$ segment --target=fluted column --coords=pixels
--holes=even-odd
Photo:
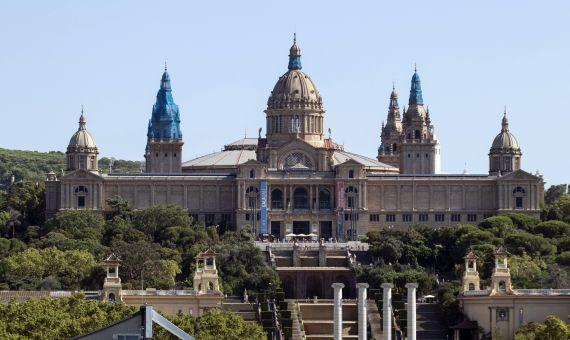
[[[357,283],[356,287],[358,288],[358,340],[367,340],[367,288],[370,286],[366,283]]]
[[[333,334],[334,340],[342,340],[342,289],[346,286],[342,283],[333,283],[331,288],[334,288],[334,303],[333,318],[334,322],[333,327]]]
[[[391,289],[395,286],[391,283],[384,283],[380,286],[383,288],[383,340],[391,340],[392,330],[392,322],[391,324],[392,318]]]
[[[408,289],[408,293],[407,300],[408,298],[407,313],[407,336],[408,340],[416,340],[416,290],[418,287],[418,283],[408,283],[404,286]]]

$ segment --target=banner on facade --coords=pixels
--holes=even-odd
[[[345,188],[344,186],[344,182],[340,181],[338,182],[337,183],[337,208],[339,209],[344,208],[345,204],[344,195]]]
[[[268,233],[267,228],[267,181],[262,179],[261,184],[260,196],[261,210],[261,217],[260,215],[261,223],[261,234],[264,235]]]

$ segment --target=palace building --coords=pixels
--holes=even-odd
[[[105,199],[115,195],[123,196],[136,210],[166,203],[181,205],[196,220],[208,224],[239,228],[248,225],[253,226],[258,234],[269,234],[282,238],[291,234],[315,235],[321,238],[354,239],[370,230],[421,224],[435,227],[464,223],[475,223],[491,215],[514,211],[538,216],[544,193],[543,177],[522,171],[522,154],[518,141],[510,131],[506,111],[502,119],[502,125],[489,150],[489,174],[442,174],[440,168],[440,143],[436,136],[433,119],[437,117],[424,105],[420,77],[417,70],[413,74],[408,105],[400,108],[395,88],[390,95],[386,124],[382,123],[381,142],[376,159],[352,153],[326,135],[324,130],[325,110],[324,101],[313,80],[302,68],[301,51],[295,39],[289,53],[288,69],[277,81],[267,100],[265,137],[245,138],[226,144],[221,151],[182,162],[183,138],[179,123],[185,116],[174,102],[169,72],[165,70],[148,125],[144,173],[130,174],[101,174],[97,164],[99,151],[91,134],[87,129],[87,118],[81,113],[78,130],[71,137],[67,150],[67,168],[60,176],[51,171],[46,178],[46,201],[47,217],[62,209],[89,209],[105,213],[110,211]],[[186,140],[186,147],[192,147],[192,140]]]

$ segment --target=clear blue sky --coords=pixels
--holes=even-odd
[[[69,139],[76,129],[81,105],[85,105],[88,124],[102,155],[141,161],[146,143],[146,129],[165,60],[169,66],[175,98],[181,110],[185,160],[214,151],[245,134],[256,136],[258,127],[265,127],[265,102],[279,76],[285,72],[292,33],[296,30],[303,55],[303,70],[310,74],[322,94],[326,110],[325,128],[332,128],[334,139],[351,151],[374,157],[378,149],[380,123],[386,116],[390,90],[394,80],[402,105],[407,102],[414,61],[418,66],[424,94],[442,149],[442,171],[450,173],[462,172],[465,162],[470,173],[485,173],[488,169],[488,149],[499,129],[504,104],[508,107],[511,128],[523,148],[523,169],[533,172],[539,169],[549,184],[569,182],[570,156],[567,149],[570,123],[567,102],[570,97],[569,1],[286,1],[4,1],[0,8],[0,75],[1,126],[0,147],[44,151],[65,150]]]

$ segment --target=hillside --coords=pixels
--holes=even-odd
[[[65,154],[58,151],[43,152],[20,150],[13,150],[0,148],[0,185],[5,185],[9,182],[12,175],[14,175],[16,181],[26,180],[34,182],[43,181],[47,172],[51,171],[58,172],[65,168]],[[140,172],[141,162],[137,161],[119,160],[114,160],[113,172],[133,173]],[[104,157],[99,160],[99,168],[105,173],[109,173],[109,158]]]

